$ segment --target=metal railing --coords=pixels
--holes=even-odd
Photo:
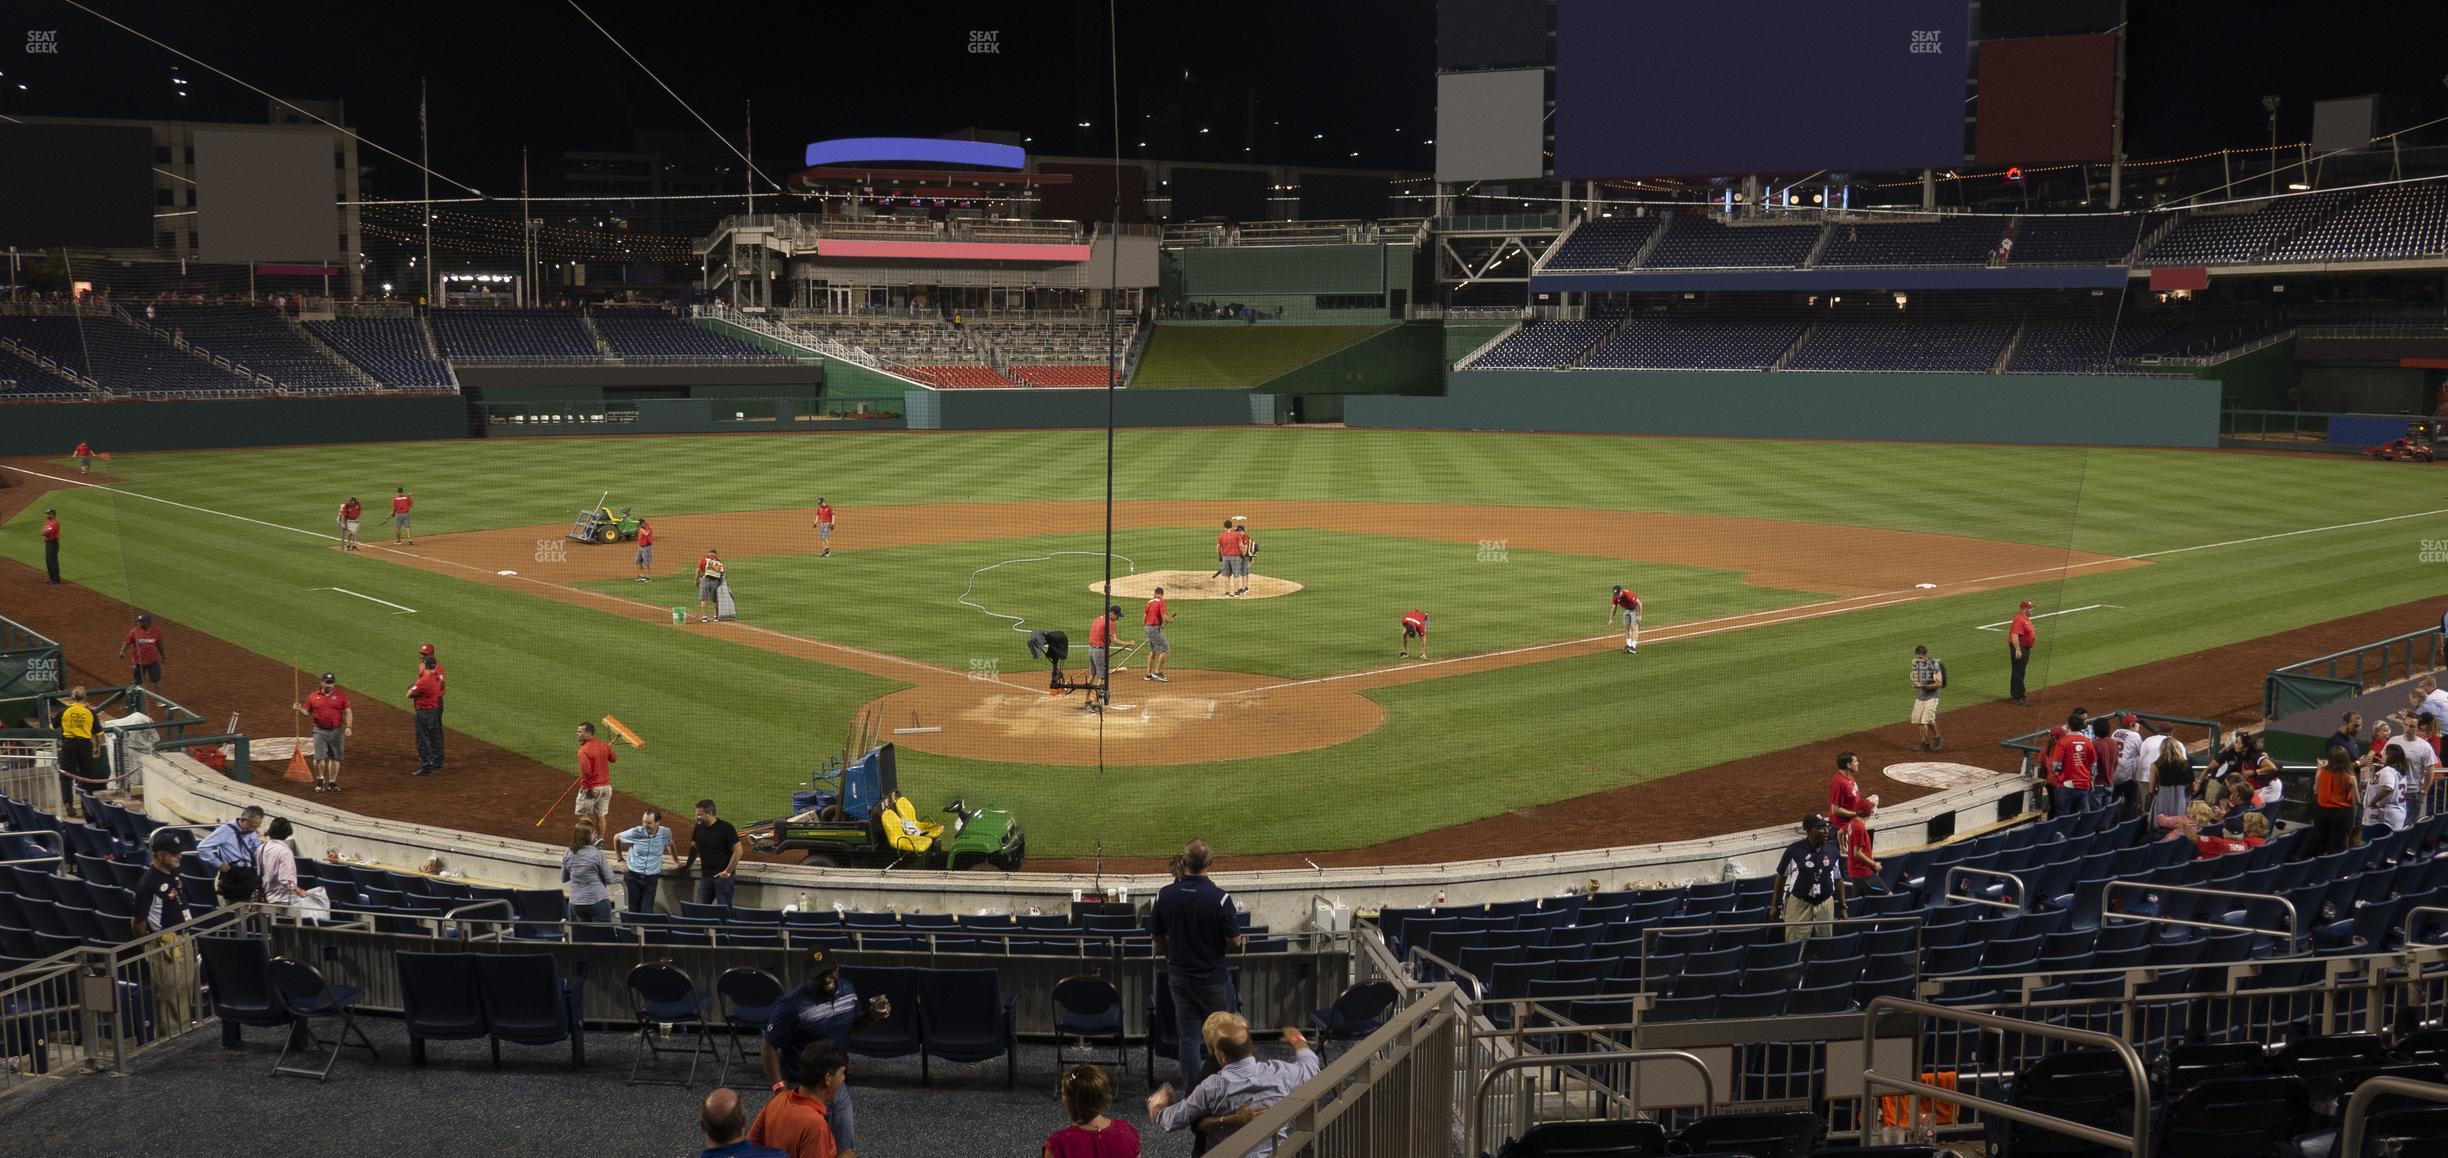
[[[53,856],[12,859],[0,859],[0,866],[65,865],[67,856],[64,837],[60,832],[48,829],[6,830],[5,836],[32,840],[38,842],[43,838],[48,838],[54,850]]]
[[[2448,639],[2438,627],[2410,632],[2271,670],[2265,678],[2263,710],[2265,718],[2275,718],[2323,706],[2448,666]]]
[[[1882,1088],[1919,1099],[1975,1108],[1982,1113],[2138,1156],[2149,1154],[2151,1084],[2138,1053],[2123,1040],[2107,1034],[2067,1028],[1901,998],[1876,996],[1864,1009],[1865,1039],[1872,1033],[1882,1012],[1892,1011],[1918,1017],[1925,1027],[1934,1022],[1953,1022],[1973,1027],[2114,1052],[2132,1081],[2132,1133],[2122,1134],[1924,1081],[1917,1074],[1909,1076],[1883,1073],[1874,1065],[1864,1067],[1865,1102],[1874,1102]]]
[[[2018,911],[2028,908],[2031,899],[2027,885],[2022,878],[2013,872],[1962,865],[1949,866],[1942,884],[1942,891],[1946,899]],[[1967,874],[1998,878],[2011,883],[2016,900],[2011,902],[1987,899],[1976,895],[1957,893],[1954,886],[1958,875]]]
[[[2295,905],[2283,896],[2120,879],[2106,882],[2102,895],[2102,923],[2117,920],[2210,930],[2229,933],[2242,932],[2267,937],[2285,937],[2290,948],[2298,944],[2301,920]],[[2287,918],[2287,929],[2275,930],[2115,910],[2110,901],[2120,892],[2164,893],[2227,898],[2248,902],[2247,907],[2270,902],[2283,909]]]
[[[2128,709],[2118,709],[2110,712],[2092,713],[2092,720],[2117,719],[2129,714],[2151,724],[2160,732],[2169,732],[2172,726],[2205,732],[2207,739],[2204,745],[2187,745],[2194,757],[2219,751],[2224,730],[2221,724],[2215,720]],[[2051,731],[2044,729],[2009,737],[1998,742],[2000,746],[2019,753],[2018,775],[2036,779],[2039,764],[2045,757],[2053,738]]]
[[[2363,1153],[2363,1135],[2374,1105],[2382,1096],[2393,1095],[2440,1103],[2448,1103],[2448,1085],[2416,1081],[2404,1078],[2382,1076],[2367,1079],[2356,1086],[2344,1109],[2341,1128],[2333,1154],[2346,1158],[2356,1158]]]
[[[1551,1083],[1535,1080],[1516,1084],[1511,1094],[1515,1112],[1510,1119],[1511,1130],[1502,1125],[1491,1131],[1491,1109],[1496,1100],[1498,1081],[1509,1073],[1531,1070],[1555,1070],[1592,1066],[1627,1066],[1645,1062],[1676,1062],[1691,1066],[1699,1074],[1700,1107],[1704,1112],[1720,1104],[1714,1074],[1700,1057],[1682,1050],[1622,1048],[1558,1054],[1539,1054],[1508,1058],[1491,1066],[1472,1089],[1464,1152],[1473,1154],[1493,1151],[1500,1144],[1495,1133],[1518,1138],[1533,1124],[1530,1105],[1534,1086],[1545,1086]]]
[[[1331,1155],[1355,1158],[1399,1158],[1447,1152],[1450,1148],[1458,1055],[1462,1049],[1462,1020],[1452,986],[1442,986],[1393,1014],[1379,1030],[1352,1047],[1257,1118],[1207,1151],[1214,1158],[1242,1158],[1280,1134],[1272,1152],[1284,1158]]]
[[[2448,946],[2448,941],[2436,942],[2417,941],[2415,934],[2422,926],[2422,918],[2426,916],[2448,917],[2448,906],[2426,906],[2414,906],[2407,911],[2402,929],[2408,948],[2435,944]],[[2443,935],[2448,935],[2448,923],[2443,923]]]

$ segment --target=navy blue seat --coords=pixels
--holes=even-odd
[[[1745,1154],[1755,1158],[1806,1158],[1824,1136],[1825,1125],[1817,1115],[1808,1111],[1784,1111],[1778,1112],[1713,1114],[1699,1119],[1675,1134],[1670,1143],[1670,1152],[1695,1155],[1706,1153]]]
[[[293,1050],[301,1047],[294,1034],[285,1044],[272,1072],[316,1077],[319,1082],[327,1078],[341,1051],[353,1044],[367,1050],[370,1057],[380,1054],[354,1021],[354,1006],[365,996],[362,988],[351,986],[331,987],[314,968],[285,957],[275,957],[268,963],[266,976],[289,1016],[306,1027],[304,1049],[319,1048],[322,1042],[312,1029],[314,1021],[336,1019],[341,1023],[332,1043],[332,1052],[319,1070],[287,1066],[286,1059]]]
[[[1313,1011],[1310,1019],[1323,1041],[1352,1041],[1364,1038],[1382,1026],[1398,998],[1397,990],[1391,982],[1379,979],[1353,985],[1344,991],[1329,1008]]]
[[[1654,1158],[1668,1153],[1665,1129],[1654,1121],[1630,1120],[1551,1122],[1537,1124],[1521,1137],[1507,1141],[1499,1150],[1496,1158]]]
[[[394,954],[402,994],[403,1022],[408,1035],[411,1064],[425,1065],[427,1040],[472,1040],[487,1037],[488,1028],[478,986],[474,956],[463,953],[429,953],[400,951]]]
[[[295,1022],[271,984],[269,973],[271,957],[265,937],[232,933],[214,933],[195,938],[203,973],[220,1027],[223,1047],[236,1048],[242,1043],[242,1027],[293,1027]]]
[[[919,993],[914,970],[902,967],[844,966],[842,973],[863,1000],[886,996],[891,1007],[891,1015],[852,1032],[848,1050],[855,1055],[878,1058],[902,1057],[921,1052]]]
[[[1016,1085],[1017,1045],[1014,999],[1003,994],[997,970],[928,970],[917,971],[920,1005],[922,1084],[931,1080],[930,1061],[937,1056],[964,1063],[982,1062],[1000,1056],[1006,1060],[1007,1088]]]
[[[583,990],[586,967],[582,960],[575,979],[561,977],[550,954],[475,954],[477,983],[482,997],[494,1067],[500,1068],[502,1043],[540,1046],[569,1041],[572,1070],[585,1065],[585,1038],[583,1020]]]
[[[638,1084],[637,1075],[648,1055],[685,1051],[689,1057],[688,1077],[679,1082],[658,1082],[649,1084],[693,1085],[699,1056],[712,1056],[721,1064],[721,1057],[712,1045],[707,1015],[711,998],[697,991],[690,976],[668,962],[648,962],[632,968],[625,982],[632,996],[637,1024],[637,1044],[627,1082]],[[692,1042],[684,1051],[659,1044],[658,1027],[675,1027]]]
[[[1123,1004],[1117,987],[1100,976],[1076,975],[1056,983],[1050,996],[1056,1037],[1056,1062],[1059,1067],[1075,1060],[1064,1051],[1071,1046],[1092,1050],[1109,1043],[1115,1052],[1116,1070],[1127,1066],[1127,1043],[1124,1028]],[[1095,1061],[1093,1054],[1086,1060]]]

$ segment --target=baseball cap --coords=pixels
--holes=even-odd
[[[46,517],[56,517],[56,509],[46,508],[44,512]]]
[[[2064,725],[2054,725],[2049,730],[2049,734],[2053,737],[2060,737],[2069,734],[2069,729]]]
[[[2034,606],[2033,601],[2025,600],[2020,602],[2019,608],[2022,610],[2031,610]]]
[[[433,644],[427,643],[422,645],[419,650],[420,655],[431,656],[437,652]]]
[[[1108,614],[1118,616],[1121,612],[1120,605],[1116,604],[1108,606]]]
[[[156,853],[165,852],[185,852],[177,833],[169,831],[160,831],[153,835],[149,844],[149,850]]]
[[[833,973],[838,970],[838,964],[823,948],[812,948],[808,952],[805,962],[805,973],[812,977],[818,977]]]
[[[336,681],[336,676],[330,672],[324,672],[321,677],[322,682],[330,683]]]
[[[2126,713],[2120,717],[2120,722],[2123,726],[2130,727],[2135,727],[2139,725],[2140,721],[2138,715],[2131,713]]]
[[[149,614],[143,613],[139,613],[135,618],[135,622],[140,625],[150,625],[151,621]]]
[[[1804,830],[1829,827],[1829,821],[1825,815],[1814,812],[1806,814],[1801,823]]]

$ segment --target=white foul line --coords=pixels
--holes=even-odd
[[[2096,609],[2121,609],[2122,605],[2102,604],[2093,604],[2084,606],[2042,613],[2028,617],[2034,619],[2047,618]],[[1976,630],[1997,630],[2011,624],[2011,620],[1976,626]]]
[[[313,590],[333,591],[397,609],[399,613],[413,614],[417,613],[414,609],[405,607],[401,605],[346,589],[335,587],[314,588]]]

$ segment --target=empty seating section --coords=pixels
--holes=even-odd
[[[445,364],[431,356],[423,323],[412,317],[354,317],[304,322],[307,331],[385,386],[402,389],[450,389],[453,381]]]
[[[690,320],[655,308],[602,308],[591,312],[592,323],[613,353],[625,361],[650,362],[754,362],[783,360],[781,356],[697,325]]]
[[[945,364],[919,365],[897,364],[890,367],[896,372],[940,388],[1010,388],[1018,384],[989,366],[979,365]]]
[[[2273,199],[2256,208],[2238,212],[2201,213],[2189,215],[2147,252],[2140,264],[2153,267],[2243,264],[2258,258],[2341,205],[2347,194],[2315,193]]]
[[[947,322],[932,318],[890,318],[855,315],[799,315],[786,319],[790,328],[866,352],[883,361],[901,365],[925,364],[984,363],[986,354]]]
[[[455,362],[560,362],[601,360],[602,354],[577,313],[568,310],[463,308],[436,310],[429,317],[443,356]]]
[[[964,329],[1004,365],[1096,365],[1101,368],[1111,354],[1129,351],[1134,339],[1135,320],[1115,319],[1109,329],[1087,319],[1018,321],[969,321]]]
[[[1672,219],[1641,268],[1787,268],[1800,266],[1820,237],[1821,225],[1726,225],[1708,217],[1682,216]]]
[[[2014,230],[2010,262],[2014,265],[2123,265],[2141,240],[2149,236],[2166,215],[2153,214],[2141,218],[2119,214],[2115,215],[2047,216],[2023,216]]]
[[[1041,387],[1105,387],[1109,381],[1108,367],[1102,363],[1088,365],[1012,363],[1006,366],[1005,373],[1022,385]]]
[[[2437,183],[2381,187],[2367,192],[2349,206],[2282,245],[2269,256],[2276,260],[2340,261],[2441,256],[2448,253],[2448,187]]]
[[[1543,268],[1550,272],[1586,270],[1619,270],[1628,267],[1664,219],[1652,217],[1586,219],[1569,235],[1555,254],[1548,258]]]
[[[85,386],[5,347],[0,347],[0,396],[23,400],[55,398],[91,398],[93,394]]]
[[[1828,318],[1817,322],[1787,368],[1794,370],[1862,370],[1973,373],[1991,371],[2016,329],[2012,322],[1956,322],[1869,318]]]
[[[1752,370],[1766,369],[1788,350],[1804,327],[1800,320],[1774,321],[1635,317],[1626,320],[1614,335],[1590,355],[1583,365],[1589,368],[1626,368]]]
[[[268,307],[249,305],[192,305],[163,303],[156,308],[155,330],[176,333],[191,346],[268,377],[289,389],[321,391],[370,389],[370,384],[296,328],[295,324]]]
[[[1991,259],[2003,234],[2003,220],[1994,216],[1948,218],[1933,222],[1858,224],[1835,224],[1817,262],[1818,266],[1892,266],[1982,265]]]
[[[0,316],[0,337],[100,383],[103,388],[115,394],[203,392],[263,392],[266,388],[102,312],[73,315]]]
[[[2119,361],[2166,334],[2172,323],[2163,319],[2101,317],[2089,319],[2058,319],[2026,322],[2007,370],[2020,373],[2109,374],[2133,372]]]
[[[1558,368],[1571,364],[1607,333],[1613,323],[1603,320],[1532,321],[1504,338],[1478,357],[1472,364],[1475,368]]]

